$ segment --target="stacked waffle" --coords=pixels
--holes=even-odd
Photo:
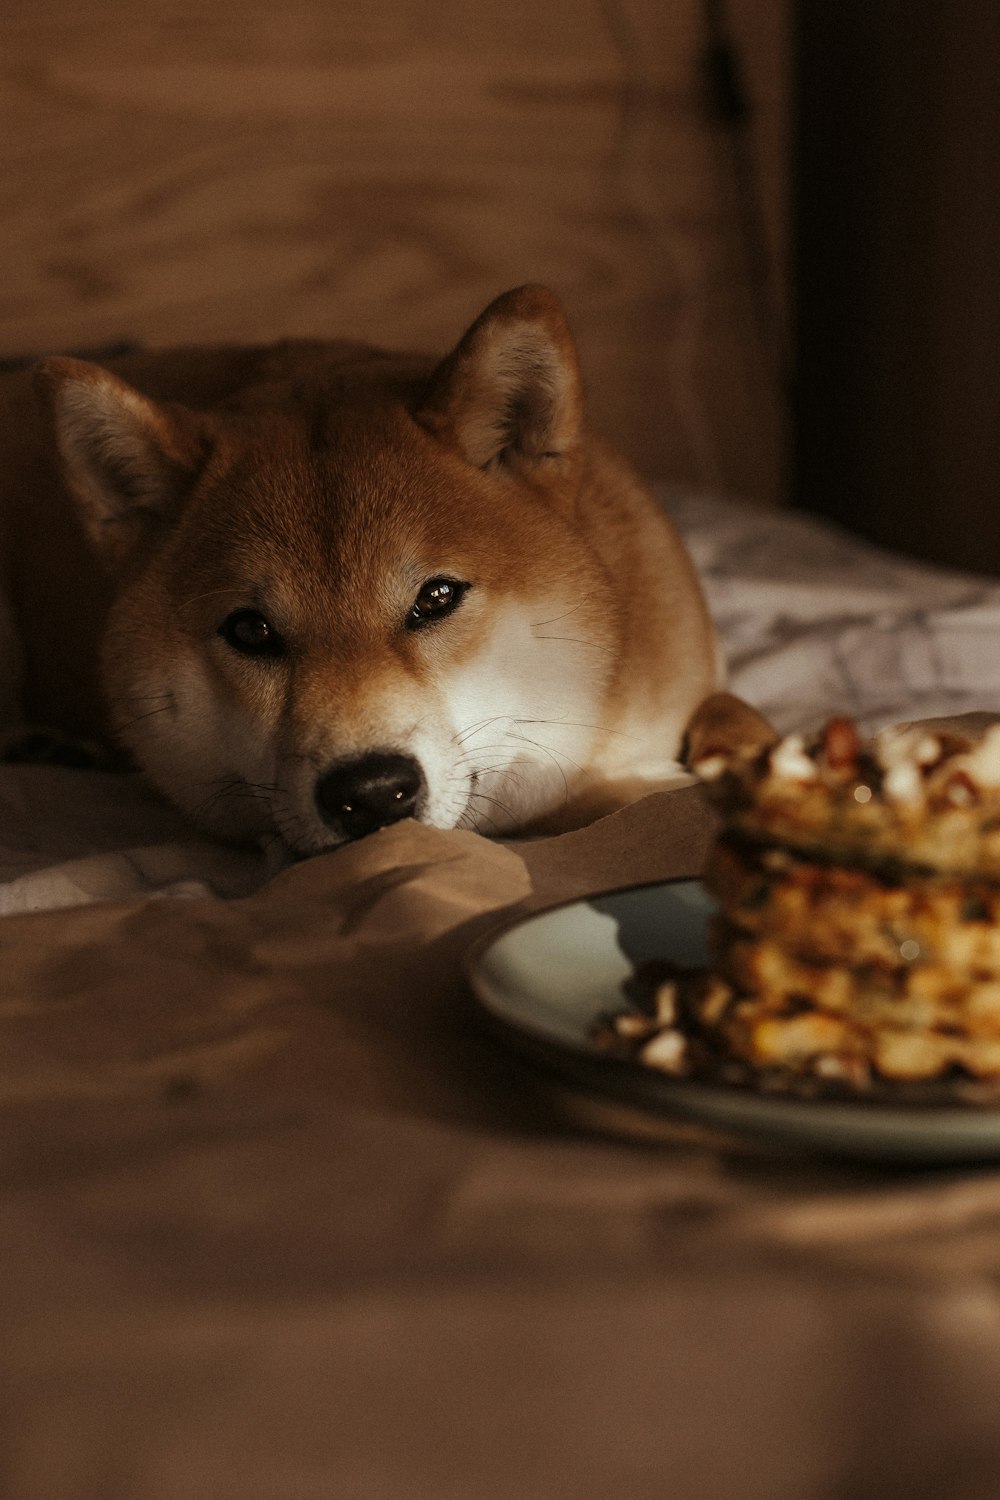
[[[859,1087],[881,1080],[932,1080],[951,1076],[1000,1079],[1000,724],[977,740],[914,728],[888,731],[864,746],[850,720],[833,720],[812,742],[791,736],[762,751],[709,756],[695,766],[722,815],[723,827],[706,872],[706,884],[721,906],[712,934],[713,974],[684,986],[686,1021],[715,1052],[760,1071],[842,1080]]]

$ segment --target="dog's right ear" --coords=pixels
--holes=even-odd
[[[154,402],[105,369],[80,360],[58,357],[47,359],[35,368],[35,387],[50,415],[65,481],[78,502],[87,532],[111,564],[124,562],[147,535],[174,518],[181,499],[205,458],[205,437],[199,417],[184,408]]]

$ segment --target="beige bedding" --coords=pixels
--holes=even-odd
[[[2,1323],[4,1495],[14,1500],[331,1500],[456,1500],[781,1497],[992,1496],[998,1472],[1000,1174],[987,1171],[908,1175],[776,1160],[678,1128],[673,1142],[654,1149],[578,1133],[480,1032],[459,969],[468,943],[499,919],[585,890],[694,870],[701,859],[708,824],[697,794],[687,789],[653,798],[582,833],[514,848],[405,824],[286,872],[247,899],[113,903],[8,919],[0,931],[3,1126]]]

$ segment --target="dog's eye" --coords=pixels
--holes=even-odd
[[[252,656],[274,657],[282,655],[285,649],[284,641],[278,632],[264,616],[256,610],[245,608],[234,612],[223,622],[218,633],[233,649],[245,655]]]
[[[414,629],[445,616],[454,610],[469,587],[469,584],[443,577],[429,579],[420,589],[407,620],[408,628]]]

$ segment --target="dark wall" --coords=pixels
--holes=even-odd
[[[796,300],[793,497],[796,504],[828,515],[882,543],[939,561],[1000,573],[1000,83],[1000,5],[994,0],[845,0],[835,5],[799,0],[794,65],[797,102],[794,167]]]

